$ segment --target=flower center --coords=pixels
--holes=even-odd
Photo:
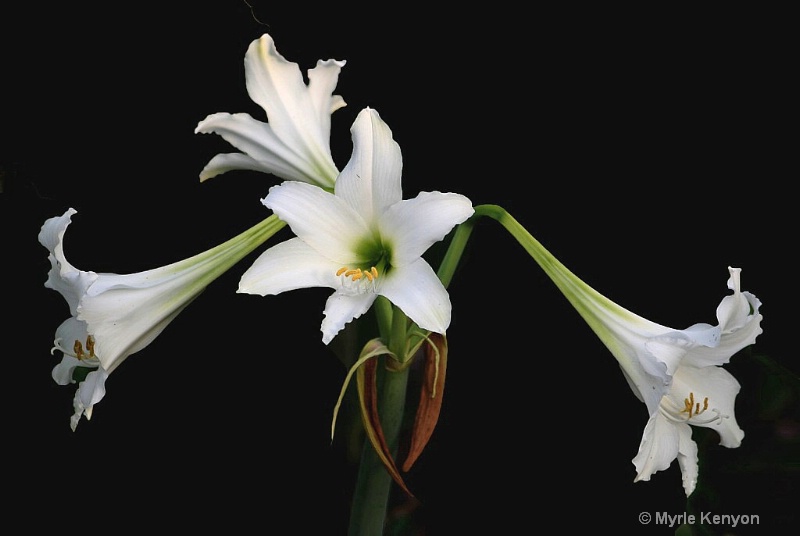
[[[688,418],[690,419],[694,416],[700,415],[708,409],[708,397],[704,398],[702,409],[699,401],[695,403],[694,397],[694,393],[690,391],[689,397],[684,399],[685,406],[681,413],[688,413]]]
[[[342,286],[359,293],[371,292],[375,292],[379,273],[378,269],[374,266],[367,270],[363,270],[360,268],[352,268],[344,266],[337,270],[336,275],[342,280]]]
[[[694,425],[705,425],[713,423],[720,425],[723,420],[729,418],[729,415],[721,413],[719,409],[710,406],[708,397],[704,397],[702,402],[696,401],[693,392],[690,392],[688,397],[684,399],[684,407],[677,412],[678,406],[669,397],[665,397],[666,401],[668,398],[673,411],[664,412],[672,415],[674,420],[684,420]],[[707,409],[710,413],[706,414]]]

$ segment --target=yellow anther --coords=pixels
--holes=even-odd
[[[83,359],[84,355],[83,347],[80,341],[76,339],[73,348],[76,358],[80,360]]]
[[[373,266],[368,270],[364,270],[357,268],[352,269],[345,266],[336,271],[336,276],[342,276],[346,278],[350,278],[353,282],[366,278],[369,282],[373,282],[379,275],[377,268]]]
[[[685,406],[683,410],[682,409],[682,413],[685,412],[689,414],[689,418],[691,418],[693,414],[694,406],[694,399],[693,392],[690,392],[689,398],[685,398]]]
[[[89,357],[95,357],[94,348],[95,341],[91,335],[88,335],[86,341],[86,348],[89,353]]]
[[[681,413],[688,413],[688,417],[689,419],[702,413],[707,410],[709,405],[709,401],[708,397],[705,397],[703,402],[702,409],[700,402],[695,402],[693,392],[690,392],[689,397],[684,399],[685,406]]]

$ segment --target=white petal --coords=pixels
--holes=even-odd
[[[235,170],[248,170],[272,173],[272,170],[267,169],[258,162],[249,156],[242,153],[226,153],[215,155],[204,167],[200,174],[200,181],[202,182],[221,174]]]
[[[671,376],[680,365],[681,361],[694,344],[694,341],[687,337],[681,332],[673,332],[668,334],[656,336],[645,341],[645,349],[651,354],[661,363],[665,365],[667,374]]]
[[[321,327],[323,335],[322,339],[324,344],[328,344],[344,327],[349,322],[359,317],[368,310],[376,299],[377,295],[373,293],[352,294],[343,292],[335,292],[327,300],[324,313],[325,317],[322,322]]]
[[[347,62],[343,60],[330,60],[319,60],[314,68],[308,71],[308,85],[310,98],[317,113],[317,122],[326,141],[330,138],[330,117],[332,113],[347,105],[340,95],[333,95],[342,68]]]
[[[666,470],[678,455],[680,440],[679,429],[683,427],[690,433],[688,424],[670,422],[657,410],[647,422],[638,452],[633,460],[637,473],[634,481],[649,480],[651,475],[657,471]]]
[[[687,428],[679,428],[679,451],[677,457],[682,476],[682,483],[687,497],[693,492],[696,486],[698,477],[698,451],[697,444],[691,438],[691,430]]]
[[[686,359],[687,364],[698,366],[721,365],[728,362],[732,356],[744,348],[755,343],[756,337],[763,332],[761,326],[762,316],[759,312],[761,303],[752,293],[740,291],[740,275],[741,269],[729,267],[730,277],[728,281],[728,287],[733,290],[735,294],[724,297],[717,309],[717,317],[719,321],[718,329],[720,333],[717,344],[706,344],[707,347],[697,347]]]
[[[71,383],[74,383],[73,376],[74,369],[79,366],[84,366],[82,361],[70,355],[64,354],[61,361],[53,369],[51,374],[54,381],[59,385],[67,385]]]
[[[74,350],[76,341],[80,343],[85,349],[88,336],[88,327],[86,323],[74,317],[70,317],[59,325],[55,334],[55,348],[66,355],[77,357]]]
[[[328,92],[333,90],[340,70],[344,62],[329,61],[317,66],[313,75],[313,92],[306,85],[297,64],[288,61],[276,51],[274,40],[265,33],[261,38],[252,42],[245,56],[245,70],[247,90],[252,100],[264,109],[275,134],[298,154],[306,157],[325,173],[324,178],[331,181],[326,185],[331,186],[338,172],[332,160],[329,147],[330,125],[329,114],[343,104],[342,98],[335,98]],[[324,114],[328,115],[320,122]]]
[[[760,316],[758,312],[761,303],[755,296],[748,292],[741,292],[740,287],[740,279],[741,269],[729,267],[730,276],[727,285],[730,289],[734,291],[733,295],[727,296],[723,299],[717,309],[717,316],[723,333],[730,333],[738,330],[754,320],[754,317],[758,317],[756,322],[760,322]]]
[[[419,258],[416,262],[399,267],[393,267],[380,286],[380,293],[396,305],[412,320],[422,329],[444,334],[449,326],[451,319],[451,304],[449,295],[430,265],[423,259]]]
[[[257,163],[257,167],[247,159],[243,160],[244,169],[254,169],[273,174],[285,180],[294,180],[316,184],[320,183],[319,177],[330,172],[327,170],[321,170],[305,154],[290,147],[274,133],[272,125],[256,120],[246,113],[229,114],[225,113],[216,113],[210,115],[198,124],[195,133],[216,133],[232,145],[244,153]],[[219,174],[232,168],[225,169],[212,159],[207,167],[213,164],[217,169],[213,170],[214,174]],[[229,166],[238,162],[229,159],[223,163]],[[208,170],[206,178],[212,176]]]
[[[101,368],[97,370],[90,372],[80,384],[78,390],[81,402],[85,408],[90,408],[101,400],[105,395],[106,391],[105,386],[105,382],[110,373]]]
[[[388,208],[380,219],[380,227],[382,235],[391,237],[393,249],[392,265],[401,266],[418,258],[434,243],[441,240],[457,225],[468,219],[474,212],[471,201],[460,194],[435,192],[422,192],[415,198],[401,201]]]
[[[50,218],[43,224],[38,237],[40,243],[50,251],[49,259],[52,265],[44,286],[57,291],[64,297],[68,304],[72,315],[76,314],[78,304],[86,289],[94,283],[98,276],[93,272],[87,272],[79,270],[70,264],[65,257],[63,244],[65,232],[71,221],[71,216],[78,211],[70,208],[62,216]]]
[[[240,281],[238,292],[242,293],[262,295],[276,295],[284,292],[301,288],[322,287],[336,288],[338,280],[334,272],[341,266],[323,257],[300,239],[293,238],[269,248],[258,257],[253,264],[243,275]]]
[[[80,383],[73,400],[73,404],[75,412],[70,421],[70,426],[74,432],[80,420],[81,416],[85,414],[87,419],[91,418],[94,405],[100,401],[105,395],[105,381],[109,375],[106,371],[99,369],[88,374],[84,381]]]
[[[86,322],[95,340],[95,352],[103,367],[110,373],[128,356],[141,350],[153,341],[163,330],[198,294],[203,289],[198,289],[196,294],[188,294],[181,287],[180,279],[148,287],[127,283],[124,275],[107,274],[102,276],[83,299],[79,308],[78,319]]]
[[[401,180],[402,160],[400,146],[393,140],[391,131],[375,110],[365,108],[358,115],[351,128],[353,143],[353,152],[350,160],[336,181],[335,190],[336,195],[344,200],[369,223],[387,207],[401,200],[402,196]]]
[[[287,182],[271,188],[263,203],[288,224],[296,235],[322,255],[342,266],[365,261],[356,256],[354,249],[364,237],[370,236],[371,232],[361,216],[357,213],[341,199],[317,187],[297,182]]]
[[[674,400],[683,400],[692,392],[697,400],[702,400],[708,397],[710,407],[697,417],[704,418],[691,419],[687,422],[694,425],[705,427],[715,431],[720,435],[720,444],[729,448],[739,447],[744,436],[744,432],[739,426],[735,416],[735,400],[740,390],[740,384],[729,372],[719,366],[699,367],[683,366],[676,373],[673,379],[673,384],[670,394]],[[720,419],[709,422],[708,416],[721,415]]]
[[[742,328],[732,333],[722,334],[718,346],[714,347],[709,347],[699,346],[693,349],[684,359],[685,364],[700,367],[714,365],[721,365],[730,361],[731,357],[744,348],[754,343],[756,338],[762,331],[760,325],[761,315],[756,316],[751,316],[751,321]]]

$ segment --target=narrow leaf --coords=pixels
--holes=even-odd
[[[425,348],[425,361],[423,371],[423,379],[418,407],[412,432],[408,453],[402,467],[405,472],[409,471],[427,444],[437,424],[442,404],[447,364],[448,347],[446,337],[432,332]]]
[[[348,372],[343,383],[340,393],[334,408],[331,426],[331,440],[333,440],[338,413],[349,383],[353,374],[363,363],[372,358],[381,355],[386,354],[394,356],[380,339],[375,338],[369,341],[363,348],[359,357]]]

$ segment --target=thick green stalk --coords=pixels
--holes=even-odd
[[[348,536],[382,536],[386,518],[388,502],[393,482],[391,477],[382,463],[369,440],[365,439],[362,451],[356,486],[353,498]],[[380,366],[378,377],[379,401],[379,411],[383,432],[391,451],[395,455],[405,406],[407,384],[409,368],[405,367],[398,371],[392,371]]]
[[[438,277],[446,288],[449,286],[456,269],[473,229],[475,222],[480,215],[476,214],[458,226],[455,231],[453,237],[437,272]]]

